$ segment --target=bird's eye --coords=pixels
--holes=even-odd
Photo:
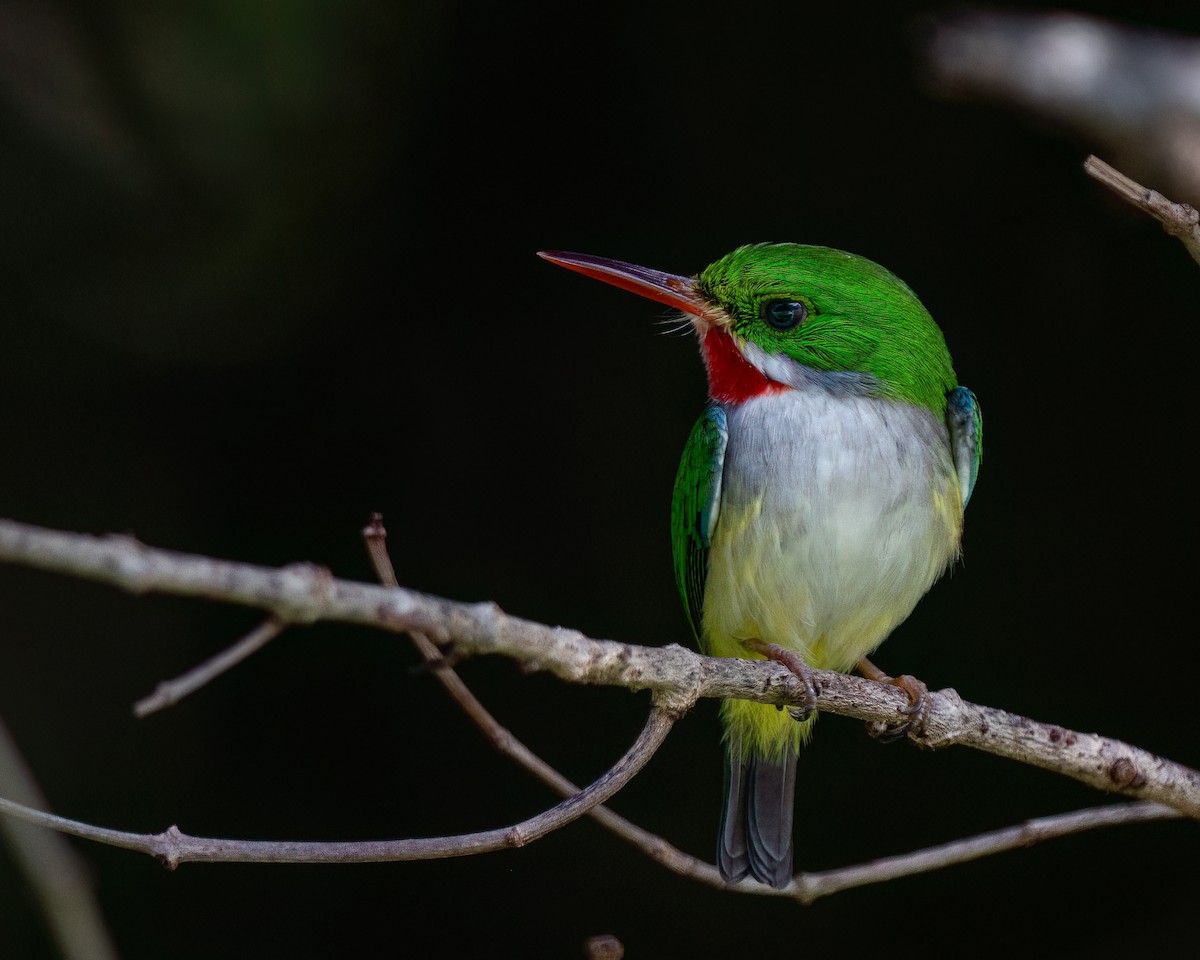
[[[807,308],[802,302],[789,300],[769,300],[764,303],[761,311],[763,319],[772,327],[778,330],[784,331],[792,329],[799,325],[807,316]]]

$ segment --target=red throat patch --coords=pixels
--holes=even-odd
[[[702,336],[701,347],[708,378],[710,399],[724,403],[738,403],[763,394],[779,392],[789,388],[785,385],[769,379],[746,359],[725,330],[717,327],[709,327]]]

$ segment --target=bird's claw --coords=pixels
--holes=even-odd
[[[814,670],[806,664],[798,654],[779,645],[765,642],[755,639],[741,641],[744,647],[786,667],[796,679],[792,690],[799,696],[800,702],[787,707],[788,713],[795,721],[805,721],[816,712],[817,701],[822,691],[820,683]]]
[[[911,675],[903,675],[898,677],[881,676],[872,678],[884,683],[901,687],[909,697],[909,704],[899,710],[907,718],[896,723],[878,722],[869,722],[866,726],[869,735],[882,742],[892,742],[909,735],[919,739],[924,736],[931,706],[930,696],[926,684]]]

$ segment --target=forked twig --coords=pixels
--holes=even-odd
[[[475,696],[453,668],[442,665],[432,672],[455,701],[497,750],[512,759],[561,796],[569,796],[578,792],[578,787],[539,757],[497,720]],[[648,856],[675,872],[718,887],[726,885],[715,867],[681,851],[659,836],[643,829],[605,807],[598,804],[587,813],[606,828]],[[373,514],[363,533],[365,544],[380,581],[387,586],[398,586],[392,562],[386,548],[386,532],[380,514]],[[419,631],[410,631],[410,637],[427,664],[441,665],[442,655],[438,647]]]

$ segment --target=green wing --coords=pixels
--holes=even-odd
[[[689,621],[698,643],[702,645],[701,630],[702,607],[708,564],[708,550],[719,515],[723,466],[728,436],[724,409],[712,403],[695,424],[682,454],[674,488],[671,523],[674,566],[677,586]]]
[[[962,502],[965,507],[974,489],[982,459],[983,424],[981,409],[972,391],[960,385],[949,392],[947,399],[946,419],[952,446],[952,453],[962,493]]]

